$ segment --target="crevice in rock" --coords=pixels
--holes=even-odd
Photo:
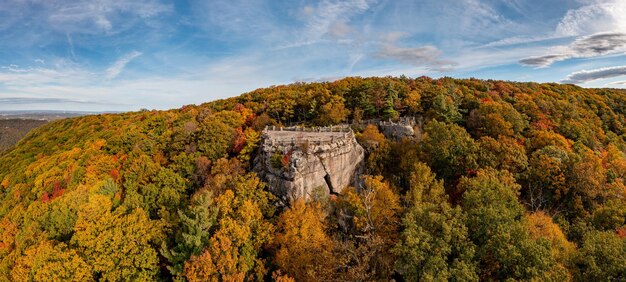
[[[325,173],[324,180],[326,183],[329,189],[329,194],[334,195],[338,195],[340,194],[336,192],[332,184],[331,178],[328,170],[322,159],[318,156],[316,156],[322,165],[323,168]]]
[[[330,175],[328,174],[327,173],[324,177],[324,179],[326,183],[329,188],[329,193],[332,195],[338,195],[338,193],[334,191],[334,190],[333,186],[331,182]]]

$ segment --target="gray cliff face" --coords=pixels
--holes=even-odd
[[[255,171],[268,182],[271,191],[286,203],[297,198],[310,199],[315,192],[322,192],[328,194],[340,193],[345,187],[355,184],[361,171],[364,155],[364,150],[356,141],[351,130],[346,127],[336,127],[332,128],[305,128],[265,129],[262,136],[263,142],[259,154],[255,160]]]

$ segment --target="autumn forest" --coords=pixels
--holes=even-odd
[[[626,281],[626,92],[621,90],[587,89],[572,85],[527,83],[451,78],[355,78],[319,83],[299,83],[260,89],[232,98],[166,111],[148,111],[95,115],[53,121],[33,130],[13,148],[0,153],[0,281],[386,281],[495,281],[506,280],[561,281]],[[265,126],[354,124],[367,119],[396,120],[400,117],[419,117],[423,122],[417,130],[419,137],[396,140],[386,138],[376,126],[353,127],[356,140],[366,149],[360,187],[349,187],[336,196],[321,193],[285,204],[269,191],[268,183],[251,170]]]

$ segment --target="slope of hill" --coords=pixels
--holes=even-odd
[[[14,145],[30,131],[35,128],[40,126],[46,123],[48,121],[42,120],[13,119],[0,119],[0,153],[6,150]]]
[[[50,121],[67,118],[76,117],[98,113],[86,112],[58,111],[0,111],[0,153],[8,149],[14,145],[33,129],[38,127]]]
[[[626,94],[620,90],[588,89],[567,85],[453,79],[403,78],[348,78],[330,83],[295,84],[261,89],[232,98],[174,110],[95,115],[55,121],[38,128],[15,147],[0,155],[0,280],[132,280],[185,279],[189,281],[224,280],[383,280],[395,277],[410,281],[423,279],[496,280],[618,280],[626,277],[626,154]],[[374,125],[356,129],[357,140],[367,149],[363,187],[344,190],[337,196],[314,195],[312,203],[293,202],[289,208],[279,209],[266,184],[250,171],[264,126],[299,123],[327,125],[372,118],[394,119],[400,116],[420,116],[424,121],[418,139],[387,140]]]

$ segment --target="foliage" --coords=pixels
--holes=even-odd
[[[125,207],[120,207],[111,212],[112,203],[105,195],[93,195],[86,204],[81,207],[74,229],[74,233],[71,242],[83,256],[88,267],[93,273],[94,277],[100,277],[105,280],[116,281],[127,279],[144,281],[153,280],[158,272],[158,257],[153,245],[162,239],[158,223],[150,220],[144,211],[139,208],[128,212]]]
[[[4,119],[0,120],[0,153],[12,147],[30,131],[35,128],[48,122],[44,120],[26,119]]]
[[[61,243],[55,246],[49,241],[41,241],[38,245],[27,250],[24,255],[17,260],[15,266],[11,271],[11,279],[14,281],[93,281],[93,275],[90,270],[90,268],[75,250],[67,248],[65,244]]]
[[[575,258],[577,269],[576,278],[582,281],[591,281],[595,280],[616,281],[623,280],[626,276],[626,239],[617,237],[613,232],[590,231],[585,237],[582,245],[578,254]]]
[[[366,150],[366,169],[368,173],[375,174],[380,174],[383,170],[385,158],[389,153],[390,149],[389,142],[376,126],[370,124],[366,126],[363,131],[355,136],[359,143],[363,145]]]
[[[391,251],[392,247],[397,243],[399,226],[400,222],[399,217],[402,211],[399,197],[389,184],[383,180],[383,176],[363,176],[363,187],[357,190],[350,188],[343,191],[335,206],[341,216],[338,218],[346,228],[335,238],[340,252],[341,263],[346,270],[342,275],[341,280],[383,280],[392,275],[395,256]]]
[[[184,264],[191,256],[198,256],[209,243],[212,230],[217,223],[217,216],[218,210],[213,201],[212,191],[206,189],[202,189],[193,196],[187,209],[178,211],[178,215],[180,219],[179,233],[175,241],[177,244],[169,249],[164,243],[161,253],[172,265],[167,267],[173,275],[182,275]]]
[[[275,237],[276,248],[275,261],[278,266],[297,281],[314,281],[331,279],[332,271],[334,262],[332,250],[333,248],[333,241],[325,234],[325,217],[319,205],[315,204],[306,204],[303,200],[299,200],[291,204],[291,208],[281,214],[278,220]]]
[[[559,263],[566,264],[568,259],[572,257],[575,253],[576,249],[575,245],[567,239],[561,228],[554,222],[552,218],[541,211],[540,211],[524,215],[523,221],[530,234],[530,237],[535,240],[544,239],[551,243],[552,254]]]
[[[86,116],[52,121],[35,129],[14,146],[0,153],[0,281],[76,280],[190,280],[194,281],[245,280],[430,280],[623,280],[626,227],[626,91],[611,89],[586,89],[571,85],[523,83],[471,79],[387,77],[369,78],[350,77],[332,82],[291,84],[259,89],[232,98],[166,111],[147,111]],[[316,202],[295,202],[289,207],[278,207],[270,186],[251,171],[265,126],[297,124],[312,126],[352,122],[357,140],[366,150],[363,183]],[[397,141],[384,137],[374,121],[392,119],[400,116],[417,116],[416,138]],[[291,154],[277,154],[273,162],[278,169],[288,166]]]
[[[420,144],[421,156],[421,160],[428,164],[431,168],[439,177],[443,178],[446,183],[450,183],[462,176],[467,175],[478,168],[477,159],[478,146],[465,129],[455,124],[448,124],[434,120],[425,125],[423,141]],[[464,191],[452,191],[452,196],[456,199]]]
[[[343,99],[337,96],[332,96],[331,100],[327,103],[322,106],[320,110],[318,117],[315,122],[316,124],[325,126],[330,125],[338,124],[344,122],[351,110],[345,108]]]
[[[522,224],[523,206],[518,202],[517,195],[520,188],[509,172],[488,169],[478,171],[476,178],[463,178],[460,184],[466,190],[463,200],[463,207],[471,240],[476,244],[477,248],[476,258],[479,265],[479,275],[481,279],[495,280],[518,279],[537,279],[541,277],[551,277],[551,279],[564,279],[566,272],[557,263],[551,252],[549,243],[544,240],[531,240],[528,229]]]
[[[262,246],[269,242],[275,226],[266,220],[266,216],[272,216],[272,210],[269,206],[269,198],[258,178],[252,174],[241,176],[233,176],[233,180],[227,184],[232,185],[215,199],[215,205],[217,209],[217,225],[201,254],[192,256],[184,265],[184,275],[187,279],[197,281],[216,280],[239,281],[255,279],[260,280],[266,273],[263,260],[259,256]],[[220,191],[217,187],[212,191]]]
[[[473,259],[475,251],[474,244],[468,239],[468,230],[463,221],[462,212],[459,207],[453,207],[448,203],[442,182],[436,179],[428,167],[422,163],[416,163],[411,174],[411,187],[406,197],[407,211],[403,219],[403,225],[404,229],[401,233],[402,238],[393,251],[400,257],[396,263],[398,271],[406,279],[412,281],[450,281],[477,281],[478,277]]]

